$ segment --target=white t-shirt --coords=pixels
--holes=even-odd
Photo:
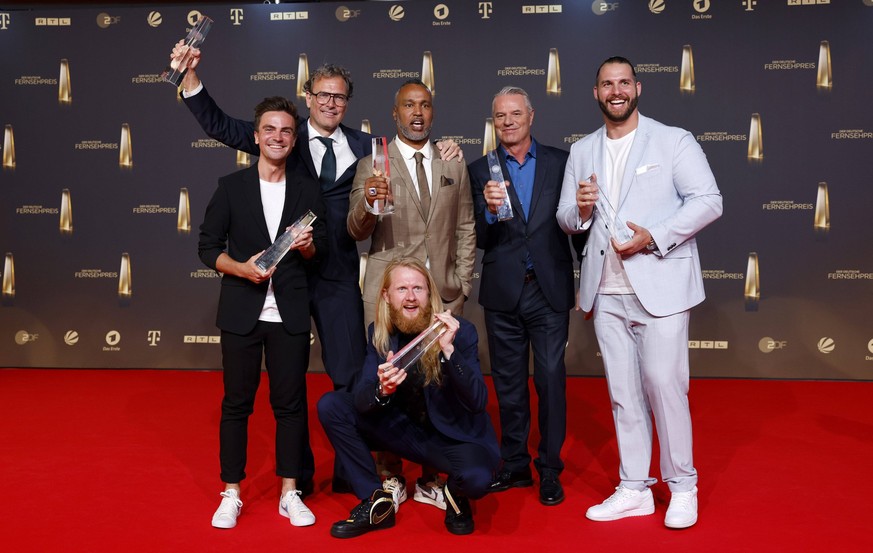
[[[621,193],[621,187],[629,153],[633,144],[636,130],[618,139],[611,139],[605,136],[604,165],[606,176],[606,186],[601,188],[613,209],[617,209]],[[634,294],[633,288],[625,273],[621,256],[611,248],[607,249],[601,281],[598,290],[599,294]],[[607,214],[610,216],[615,216],[614,212]],[[609,221],[611,228],[614,221]],[[601,212],[600,216],[608,215]]]
[[[283,229],[279,229],[285,201],[286,180],[277,183],[260,180],[260,192],[263,210],[269,234],[274,240]],[[271,278],[259,320],[270,322],[282,322],[276,301]]]

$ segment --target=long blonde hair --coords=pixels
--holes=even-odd
[[[442,300],[438,291],[436,283],[424,264],[416,258],[408,257],[393,259],[387,266],[383,274],[379,297],[377,301],[374,329],[373,343],[378,353],[383,357],[387,357],[390,347],[390,337],[396,330],[391,320],[390,307],[384,296],[391,284],[392,272],[398,268],[406,268],[416,271],[424,277],[428,286],[430,310],[433,314],[440,313],[444,310]],[[438,358],[440,351],[438,347],[431,347],[422,357],[419,362],[425,377],[425,386],[434,383],[439,385],[441,381],[441,371]]]

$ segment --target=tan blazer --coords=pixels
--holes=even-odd
[[[371,238],[371,243],[363,283],[363,296],[365,311],[365,325],[373,321],[383,272],[388,263],[396,257],[408,256],[429,262],[429,267],[446,307],[459,314],[463,311],[463,302],[471,293],[471,281],[475,257],[476,239],[472,197],[466,165],[455,160],[443,161],[435,156],[432,162],[432,195],[430,213],[427,219],[422,212],[417,190],[396,145],[393,140],[388,147],[391,172],[390,186],[394,196],[395,214],[377,217],[366,210],[365,181],[373,174],[372,155],[359,160],[350,196],[350,206],[347,222],[348,232],[357,242]]]

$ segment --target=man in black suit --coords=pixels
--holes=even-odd
[[[282,480],[279,511],[297,527],[314,524],[315,516],[302,502],[302,492],[296,488],[302,469],[302,450],[308,446],[306,384],[309,350],[309,292],[306,279],[308,265],[317,262],[317,253],[326,249],[324,210],[318,184],[303,172],[285,166],[296,139],[296,107],[283,97],[266,98],[255,109],[255,129],[252,139],[258,146],[261,154],[256,165],[221,178],[217,189],[209,203],[200,229],[199,255],[204,264],[222,274],[217,320],[221,335],[224,393],[220,426],[220,453],[221,477],[225,485],[221,503],[212,520],[214,528],[234,528],[241,508],[240,483],[245,477],[248,419],[252,412],[264,358],[269,378],[271,404],[276,422],[276,473]],[[264,271],[254,262],[288,226],[309,210],[320,218],[298,235],[278,265]]]
[[[527,487],[533,484],[527,445],[530,427],[530,401],[528,387],[530,348],[534,357],[533,379],[538,398],[538,418],[541,439],[534,464],[540,476],[540,501],[546,505],[556,505],[565,499],[559,477],[564,465],[560,455],[566,432],[566,406],[564,353],[568,335],[569,311],[574,304],[573,263],[568,239],[557,224],[555,217],[568,152],[538,143],[529,135],[534,113],[527,93],[518,87],[506,87],[495,95],[492,106],[494,127],[500,144],[496,150],[502,171],[508,182],[505,191],[491,178],[487,158],[480,158],[469,165],[476,217],[477,247],[484,250],[479,302],[484,307],[492,377],[497,397],[501,426],[501,455],[504,465],[491,486],[491,491],[503,491],[513,487]],[[513,218],[499,221],[496,212],[507,194],[512,204]]]

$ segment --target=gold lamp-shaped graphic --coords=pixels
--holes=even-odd
[[[361,132],[363,132],[369,134],[371,133],[371,124],[369,119],[362,119],[361,125],[360,128]]]
[[[690,45],[683,45],[680,73],[680,90],[684,93],[694,93],[695,89],[695,85],[694,66],[692,49]]]
[[[68,105],[72,103],[71,83],[69,63],[67,59],[62,59],[60,62],[59,85],[58,92],[58,101],[60,105]]]
[[[236,150],[236,163],[237,167],[244,168],[249,166],[251,162],[249,154],[240,150]]]
[[[751,161],[763,161],[763,134],[760,114],[756,113],[752,113],[751,120],[748,145],[748,159]]]
[[[4,169],[14,169],[16,165],[15,153],[14,136],[12,124],[5,125],[3,146],[2,165]]]
[[[551,48],[549,53],[547,75],[547,80],[546,87],[547,95],[554,96],[560,96],[561,92],[561,86],[560,65],[559,56],[557,48]]]
[[[750,252],[748,259],[744,291],[745,307],[745,311],[757,311],[760,300],[760,288],[759,265],[758,256],[756,252]]]
[[[483,155],[487,155],[487,153],[495,149],[497,144],[496,133],[492,117],[488,117],[485,121],[485,128],[483,140]]]
[[[828,186],[826,182],[820,182],[818,185],[814,216],[814,231],[820,235],[827,235],[830,229],[829,199]]]
[[[4,303],[13,300],[15,295],[15,289],[14,262],[13,255],[10,251],[5,254],[4,267],[2,277],[2,298]]]
[[[303,99],[306,95],[306,91],[304,90],[304,86],[309,79],[309,71],[307,54],[301,53],[298,58],[297,83],[297,97]]]
[[[122,126],[119,148],[119,167],[123,169],[132,169],[133,165],[131,132],[129,124],[125,123]]]
[[[69,235],[73,233],[72,213],[71,194],[69,189],[63,189],[62,194],[60,211],[59,226],[60,233],[63,235]]]
[[[820,45],[817,72],[817,88],[820,90],[824,90],[829,91],[833,86],[832,78],[831,59],[829,43],[828,41],[821,41]]]
[[[180,189],[177,219],[177,231],[181,234],[186,235],[190,233],[191,229],[189,196],[188,189],[184,187]]]
[[[120,300],[129,300],[132,296],[132,282],[131,265],[129,253],[126,252],[122,254],[120,272],[119,271],[118,294]]]
[[[425,84],[430,91],[432,96],[436,96],[435,83],[435,79],[433,61],[432,53],[426,50],[423,54],[421,77],[422,82]]]

